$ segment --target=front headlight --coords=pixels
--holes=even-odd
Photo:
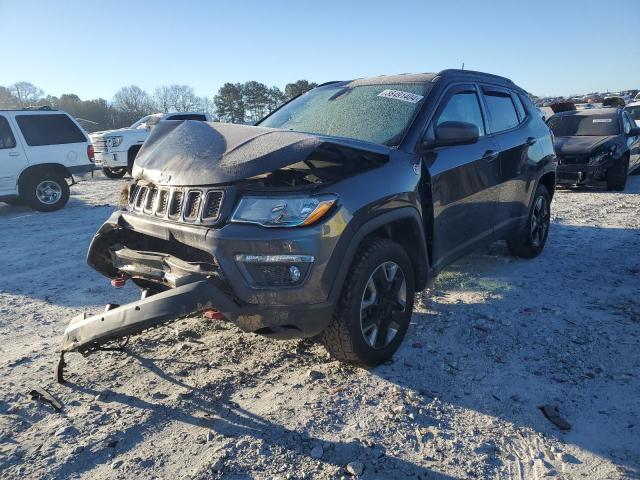
[[[590,157],[588,164],[591,165],[597,165],[601,163],[610,156],[612,152],[608,151],[604,151],[596,154]]]
[[[117,147],[122,143],[123,137],[121,136],[111,136],[106,138],[106,145],[108,148],[112,148]]]
[[[232,222],[257,224],[267,227],[290,227],[311,225],[324,216],[336,202],[337,198],[331,195],[321,196],[283,196],[279,197],[253,196],[242,197],[231,219]]]

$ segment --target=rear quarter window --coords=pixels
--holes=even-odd
[[[503,92],[485,91],[484,96],[489,114],[489,122],[492,134],[516,127],[520,123],[517,115],[513,100],[510,94]]]
[[[71,119],[67,115],[61,114],[53,114],[49,115],[16,115],[16,121],[26,141],[29,146],[36,146],[79,143],[87,141],[83,133]]]

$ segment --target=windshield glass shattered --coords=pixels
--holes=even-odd
[[[402,139],[414,116],[420,107],[427,92],[427,85],[416,83],[383,84],[350,86],[342,83],[316,88],[297,98],[261,122],[259,126],[291,130],[301,132],[344,137],[393,146],[398,145]]]
[[[548,124],[555,136],[559,137],[576,136],[607,136],[619,134],[619,124],[617,114],[609,114],[607,115],[555,115],[549,119]]]

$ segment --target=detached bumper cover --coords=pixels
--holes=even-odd
[[[90,350],[114,339],[121,338],[196,312],[211,308],[215,303],[217,309],[224,313],[230,314],[233,305],[215,286],[211,280],[205,279],[187,284],[93,316],[87,317],[81,315],[72,319],[63,336],[62,352],[78,351],[83,352]]]

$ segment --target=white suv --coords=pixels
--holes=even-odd
[[[202,112],[176,112],[172,113],[158,113],[146,116],[137,121],[128,128],[97,132],[89,134],[95,149],[95,161],[97,166],[102,168],[105,175],[110,178],[122,178],[128,171],[130,174],[135,157],[154,126],[161,120],[184,120],[211,121],[210,115]]]
[[[67,179],[73,180],[73,174],[85,173],[93,170],[93,148],[87,135],[77,122],[66,112],[42,108],[37,110],[0,110],[0,201],[12,204],[23,202],[40,211],[53,211],[62,208],[67,202],[70,194]]]

